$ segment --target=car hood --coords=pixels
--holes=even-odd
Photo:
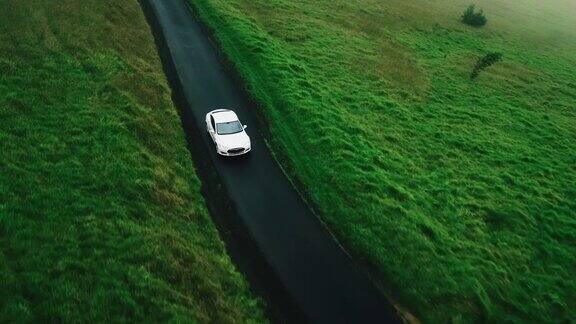
[[[248,136],[245,131],[243,131],[238,133],[225,135],[217,135],[216,141],[218,145],[228,148],[232,148],[245,147],[250,144],[250,140]]]

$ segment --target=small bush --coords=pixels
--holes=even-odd
[[[461,18],[462,22],[468,25],[475,27],[479,27],[483,26],[487,23],[487,19],[484,14],[482,10],[476,11],[475,9],[475,5],[470,5],[466,10],[462,16]]]
[[[475,79],[479,74],[481,71],[492,65],[496,63],[502,59],[503,54],[498,52],[493,52],[487,54],[478,60],[473,69],[471,75],[471,79]]]

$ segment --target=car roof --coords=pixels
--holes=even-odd
[[[212,115],[216,123],[222,123],[226,122],[237,121],[238,119],[237,115],[232,111],[230,110],[222,110],[212,113]]]

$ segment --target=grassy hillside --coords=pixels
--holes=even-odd
[[[227,322],[263,320],[260,304],[250,293],[245,281],[231,263],[206,210],[182,131],[150,32],[137,1],[90,0],[32,1],[0,0],[0,322],[42,322],[205,321]]]
[[[272,132],[271,145],[321,213],[322,218],[357,259],[374,270],[376,278],[392,295],[424,321],[558,322],[576,320],[576,110],[576,6],[573,1],[495,0],[479,1],[477,5],[487,13],[488,26],[478,29],[461,24],[458,19],[470,2],[458,0],[425,1],[337,0],[298,1],[294,0],[191,0],[204,20],[213,28],[225,52],[236,65],[256,99],[261,102]],[[503,61],[481,73],[477,81],[470,81],[470,73],[478,57],[493,51],[503,52]]]

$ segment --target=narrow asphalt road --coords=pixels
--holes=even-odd
[[[202,143],[209,147],[209,156],[202,157],[211,161],[241,221],[268,264],[292,301],[311,322],[334,323],[345,322],[364,323],[375,322],[382,323],[399,321],[394,309],[372,282],[360,271],[311,212],[295,191],[272,157],[259,131],[256,110],[243,97],[242,92],[226,72],[218,59],[218,52],[185,0],[142,0],[147,6],[168,50],[184,95],[191,111],[191,124],[202,130]],[[252,140],[252,151],[246,158],[226,159],[216,156],[214,145],[205,131],[204,117],[207,112],[218,108],[229,108],[235,110],[243,123],[248,125],[247,131]]]

